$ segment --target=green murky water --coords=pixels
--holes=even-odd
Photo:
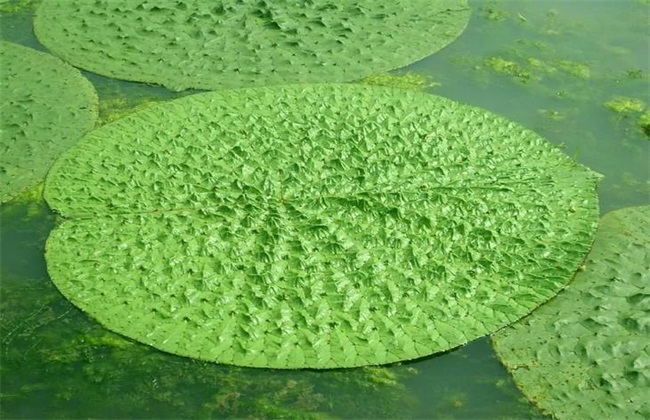
[[[518,390],[493,353],[486,338],[444,354],[394,366],[327,371],[272,371],[231,367],[195,361],[162,353],[104,330],[65,300],[48,279],[43,256],[44,241],[57,220],[42,201],[29,198],[0,206],[1,228],[0,416],[4,418],[408,418],[543,418]],[[566,153],[605,176],[599,190],[602,213],[618,208],[650,203],[650,134],[640,125],[641,111],[615,112],[616,104],[634,99],[649,103],[648,3],[642,0],[551,0],[538,2],[520,1],[472,1],[473,16],[465,33],[452,44],[436,54],[396,73],[411,72],[436,82],[431,92],[491,110],[534,130],[556,144],[562,144]],[[117,81],[86,73],[98,90],[105,122],[143,101],[168,99],[175,96],[164,89]],[[29,7],[0,14],[1,38],[39,49],[31,31],[29,2],[19,1]]]

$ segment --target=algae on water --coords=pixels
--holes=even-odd
[[[638,120],[638,124],[641,129],[648,139],[649,137],[650,139],[650,111],[646,111],[640,115]]]
[[[616,97],[604,103],[604,106],[616,113],[621,114],[626,114],[642,112],[646,107],[646,103],[642,100],[637,98],[623,97]]]
[[[589,66],[585,64],[563,59],[552,61],[545,61],[539,58],[533,57],[518,57],[516,54],[511,57],[509,53],[506,58],[499,56],[493,56],[484,60],[483,64],[488,68],[500,73],[514,77],[518,81],[526,83],[532,81],[538,82],[550,77],[554,77],[566,75],[583,79],[589,79],[591,74]]]
[[[398,74],[385,74],[372,75],[360,80],[359,83],[368,85],[392,87],[397,88],[420,91],[440,86],[440,84],[431,80],[424,76],[416,73]]]

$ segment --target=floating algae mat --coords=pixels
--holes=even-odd
[[[495,350],[512,374],[522,391],[545,411],[558,419],[602,419],[609,418],[650,419],[650,293],[650,206],[626,208],[612,212],[603,217],[593,247],[586,261],[586,270],[578,274],[567,290],[523,320],[497,333],[493,338]]]
[[[365,0],[281,2],[266,0],[227,0],[216,2],[200,0],[119,1],[107,0],[44,0],[35,16],[34,27],[39,40],[53,52],[76,66],[110,77],[159,84],[173,90],[193,88],[212,89],[306,82],[345,82],[404,66],[434,53],[457,38],[466,26],[471,14],[466,0]]]
[[[55,159],[93,127],[97,116],[97,98],[93,87],[78,71],[54,56],[8,42],[0,42],[0,61],[2,68],[0,75],[0,90],[2,97],[0,104],[0,185],[0,203],[4,203],[15,197],[21,192],[41,182]]]
[[[46,255],[49,273],[62,293],[108,328],[171,353],[236,365],[279,368],[336,368],[395,362],[447,350],[489,333],[519,319],[564,288],[590,247],[597,222],[596,174],[572,161],[537,135],[494,114],[424,93],[358,85],[325,84],[247,89],[199,94],[151,107],[94,130],[57,162],[46,180],[45,199],[64,219],[48,238]]]

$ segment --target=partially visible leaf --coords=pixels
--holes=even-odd
[[[586,269],[578,273],[566,290],[519,322],[498,332],[492,337],[495,350],[523,392],[543,410],[557,418],[576,419],[600,419],[609,418],[645,419],[650,417],[650,306],[650,206],[620,209],[602,217],[593,247],[585,262]]]
[[[2,66],[0,77],[0,90],[2,97],[0,104],[0,204],[6,202],[42,181],[55,159],[94,126],[98,114],[96,93],[91,83],[77,70],[54,56],[16,44],[0,41],[0,62]]]
[[[220,0],[225,12],[216,13],[213,3],[200,0],[184,0],[182,10],[174,0],[157,0],[155,14],[137,2],[89,2],[85,0],[44,0],[35,14],[34,31],[42,44],[74,65],[109,77],[160,84],[175,91],[193,88],[213,90],[223,88],[261,86],[284,83],[347,82],[407,65],[439,50],[460,36],[471,16],[467,0],[340,0],[326,8],[306,5],[302,2],[261,2],[253,0]],[[249,118],[250,125],[258,124],[258,118]],[[277,110],[284,109],[279,100]]]

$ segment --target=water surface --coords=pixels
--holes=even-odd
[[[194,418],[198,417],[309,418],[529,418],[544,417],[523,397],[495,356],[486,338],[446,353],[394,366],[326,371],[276,371],[230,367],[201,362],[166,354],[108,332],[71,305],[57,292],[47,276],[43,255],[45,239],[57,220],[42,201],[30,199],[0,207],[1,272],[1,416],[5,418]],[[650,103],[648,89],[649,73],[647,3],[640,0],[596,0],[548,1],[472,1],[473,15],[465,34],[445,49],[394,74],[415,73],[437,84],[428,91],[491,110],[539,133],[581,163],[604,175],[599,191],[602,212],[650,202],[650,141],[638,124],[639,113],[618,114],[603,105],[614,98],[635,98]],[[113,80],[85,73],[95,85],[102,102],[102,115],[106,120],[117,117],[108,111],[128,109],[143,101],[164,100],[178,95],[161,88]],[[19,12],[1,13],[0,32],[3,39],[42,49],[32,35],[28,7]]]

